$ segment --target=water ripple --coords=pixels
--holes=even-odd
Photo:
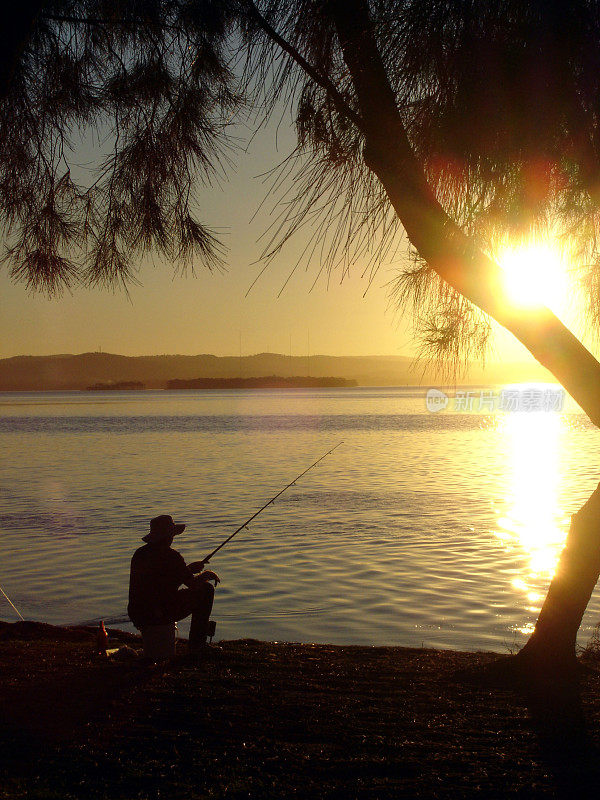
[[[479,415],[387,414],[366,416],[358,414],[314,414],[292,415],[270,414],[266,415],[208,415],[174,416],[16,416],[0,417],[0,433],[110,433],[145,434],[155,432],[205,432],[218,433],[279,430],[284,431],[386,431],[462,431],[493,427],[496,423],[493,417],[486,418]]]
[[[504,650],[522,642],[535,619],[572,514],[597,486],[600,461],[600,436],[582,415],[570,414],[542,419],[464,414],[426,414],[421,392],[354,390],[350,393],[175,395],[156,393],[119,397],[76,395],[22,396],[0,407],[0,430],[4,435],[4,457],[0,465],[1,585],[25,616],[55,623],[89,622],[130,628],[126,613],[129,560],[156,513],[171,513],[188,524],[177,545],[187,560],[196,560],[212,550],[273,495],[342,437],[345,445],[311,471],[218,554],[211,566],[221,575],[214,611],[219,636],[364,644],[397,644]],[[582,630],[585,638],[600,615],[599,590],[595,590]],[[13,620],[15,613],[0,595],[0,618]]]

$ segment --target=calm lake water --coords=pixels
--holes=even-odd
[[[523,643],[532,628],[568,528],[569,518],[592,492],[600,478],[600,433],[577,410],[521,412],[459,409],[453,401],[444,412],[429,413],[423,389],[366,389],[222,392],[10,393],[0,394],[0,428],[4,453],[0,467],[0,584],[25,617],[55,623],[94,622],[102,618],[114,627],[131,628],[126,615],[129,560],[154,515],[169,513],[189,526],[176,545],[188,560],[200,559],[300,472],[341,440],[345,443],[308,474],[217,555],[211,567],[221,575],[213,616],[218,621],[217,637],[482,649],[504,652]],[[600,590],[595,591],[579,639],[584,644],[600,617]],[[0,594],[0,618],[13,621],[15,613]],[[477,390],[473,406],[483,405]]]

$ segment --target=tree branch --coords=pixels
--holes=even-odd
[[[253,2],[249,0],[247,6],[248,14],[254,21],[268,36],[274,42],[285,52],[305,71],[307,75],[326,91],[332,100],[337,110],[344,116],[355,124],[359,130],[363,131],[363,120],[347,103],[332,81],[320,73],[291,45],[278,33],[274,29],[260,13]]]
[[[447,214],[436,198],[410,145],[375,38],[367,0],[329,0],[329,7],[337,32],[344,58],[350,72],[358,100],[366,140],[365,161],[382,182],[390,201],[416,250],[445,281],[517,337],[542,365],[549,369],[596,424],[600,427],[600,365],[592,355],[549,309],[542,307],[526,312],[515,308],[507,296],[499,266],[477,247],[474,243]]]
[[[29,37],[42,8],[45,0],[19,0],[21,1],[11,6],[10,10],[5,12],[0,30],[0,101],[4,101],[21,55],[27,44]]]

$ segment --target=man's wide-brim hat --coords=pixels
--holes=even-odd
[[[181,523],[175,523],[170,515],[161,515],[152,519],[150,523],[150,532],[141,539],[148,543],[156,543],[167,540],[171,537],[182,533],[185,528],[185,524]]]

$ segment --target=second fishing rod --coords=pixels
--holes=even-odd
[[[261,513],[278,499],[283,493],[297,482],[301,478],[329,455],[335,451],[344,442],[341,441],[323,455],[297,476],[275,495],[271,498],[243,523],[215,549],[202,560],[205,565],[228,543],[239,533],[244,529]]]

